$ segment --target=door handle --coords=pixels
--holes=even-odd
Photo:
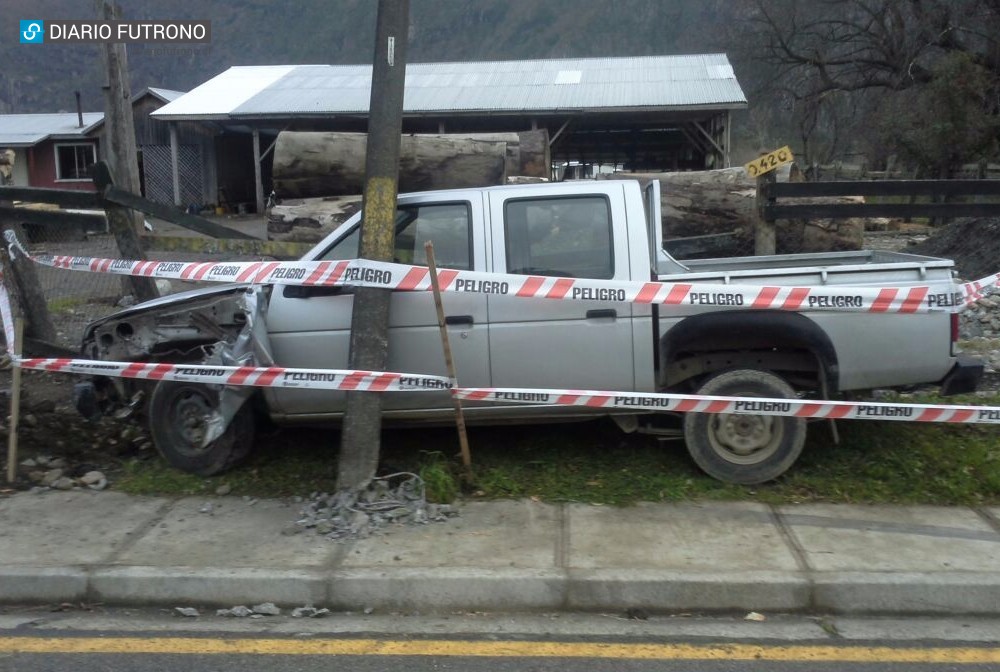
[[[474,319],[472,315],[453,315],[451,316],[446,316],[445,321],[446,325],[461,325],[470,326],[474,324]]]
[[[614,309],[595,309],[586,311],[586,318],[589,319],[610,318],[615,319],[617,316],[617,311]]]

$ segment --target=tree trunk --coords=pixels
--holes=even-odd
[[[506,176],[516,174],[548,178],[549,158],[547,132],[543,130],[519,133],[450,135],[402,135],[399,171],[399,190],[403,192],[453,188],[490,186],[504,183]],[[365,134],[324,132],[281,132],[274,148],[273,178],[275,190],[280,199],[357,194],[363,192],[366,139]]]

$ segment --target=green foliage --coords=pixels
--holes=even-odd
[[[426,498],[429,502],[445,504],[452,503],[457,497],[459,493],[459,487],[458,482],[453,472],[453,465],[449,463],[440,451],[424,452],[418,474],[424,482]]]

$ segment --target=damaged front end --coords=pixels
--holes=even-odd
[[[233,285],[176,294],[141,304],[89,324],[82,341],[82,357],[93,360],[229,366],[269,366],[273,364],[264,318],[270,286]],[[214,385],[150,380],[98,378],[77,388],[75,399],[78,410],[89,418],[104,412],[126,417],[143,406],[156,447],[171,464],[185,470],[205,475],[226,469],[248,453],[252,439],[252,412],[246,402],[254,395],[253,387]]]

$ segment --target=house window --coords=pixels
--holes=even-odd
[[[59,144],[55,146],[56,156],[56,179],[61,181],[66,180],[85,180],[89,179],[87,172],[88,167],[96,162],[96,146],[91,143],[82,143],[78,144]]]

